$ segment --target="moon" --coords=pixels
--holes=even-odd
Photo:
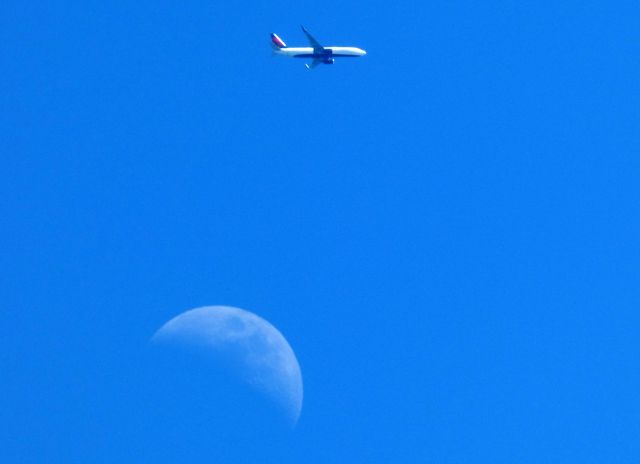
[[[269,322],[253,313],[242,309],[226,306],[208,306],[193,309],[185,312],[168,321],[153,335],[151,342],[155,344],[168,344],[200,349],[214,357],[224,356],[236,365],[244,381],[275,403],[284,411],[292,426],[296,424],[301,413],[303,396],[303,385],[300,367],[294,352],[284,336]]]

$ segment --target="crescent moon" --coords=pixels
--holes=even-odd
[[[253,313],[239,308],[224,306],[206,306],[186,311],[164,324],[150,340],[154,343],[176,343],[182,345],[199,347],[218,353],[231,350],[235,354],[233,361],[239,363],[245,381],[279,405],[285,412],[293,426],[297,422],[302,408],[303,392],[303,385],[300,367],[294,352],[284,336],[269,322]]]

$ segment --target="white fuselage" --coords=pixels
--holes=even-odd
[[[275,53],[290,57],[307,58],[319,58],[328,56],[333,58],[338,57],[357,57],[366,55],[366,51],[356,47],[340,47],[332,46],[330,47],[324,47],[326,53],[320,54],[314,53],[314,48],[310,47],[286,47],[275,50]]]

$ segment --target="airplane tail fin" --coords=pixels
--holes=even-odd
[[[274,50],[278,50],[282,48],[286,48],[286,44],[285,43],[277,34],[273,33],[271,33],[271,38],[272,46]]]

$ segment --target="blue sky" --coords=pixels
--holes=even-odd
[[[0,151],[2,155],[0,289],[3,310],[0,322],[0,459],[4,462],[211,462],[322,462],[436,462],[440,463],[639,462],[639,343],[640,130],[638,2],[327,2],[61,2],[40,4],[9,1],[0,6]],[[255,312],[280,329],[296,352],[304,379],[305,404],[296,430],[286,430],[266,403],[221,375],[148,352],[148,339],[165,321],[188,309],[213,303],[237,306]],[[275,31],[290,45],[304,44],[301,22],[324,44],[362,46],[369,55],[307,72],[302,61],[271,57],[268,34]]]

